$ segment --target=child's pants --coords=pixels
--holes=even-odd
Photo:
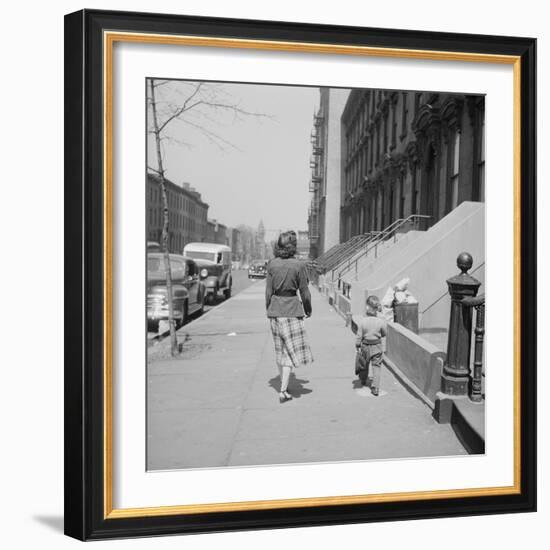
[[[362,343],[361,346],[360,352],[365,362],[367,368],[359,372],[359,377],[364,385],[368,379],[371,379],[371,389],[378,390],[380,386],[381,368],[383,350],[381,343],[372,344]]]

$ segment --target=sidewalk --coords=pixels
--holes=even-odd
[[[449,425],[438,425],[423,404],[408,393],[389,371],[383,368],[380,397],[372,397],[368,390],[358,387],[354,373],[354,348],[353,335],[342,319],[312,287],[313,317],[305,322],[315,360],[312,366],[299,368],[288,386],[295,399],[281,405],[278,400],[279,380],[264,302],[264,281],[259,281],[179,331],[189,335],[181,358],[150,360],[148,372],[148,469],[167,469],[374,459],[467,454]]]

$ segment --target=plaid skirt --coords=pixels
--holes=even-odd
[[[297,367],[303,365],[313,362],[313,356],[310,347],[308,343],[303,319],[287,317],[279,317],[277,318],[270,318],[271,329],[275,347],[276,357],[276,361],[279,366]]]

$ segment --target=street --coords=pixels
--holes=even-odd
[[[242,291],[250,286],[254,281],[249,279],[247,270],[240,269],[232,271],[232,297],[236,296]],[[167,324],[161,324],[159,333],[155,332],[148,332],[147,335],[148,346],[154,345],[166,338],[169,333]],[[226,300],[220,292],[213,302],[205,304],[202,316]],[[191,322],[197,318],[197,315],[193,315],[188,322]]]
[[[247,270],[241,269],[236,270],[232,270],[231,274],[232,278],[232,295],[233,297],[237,295],[242,291],[249,287],[254,281],[249,279]],[[209,311],[221,303],[225,300],[222,294],[220,293],[215,300],[213,304],[209,305],[205,305],[205,312]]]
[[[272,339],[265,313],[264,295],[265,281],[259,280],[178,331],[178,341],[182,343],[182,355],[176,358],[163,354],[150,355],[148,363],[147,466],[150,470],[393,458],[460,455],[467,454],[449,425],[437,425],[424,404],[408,393],[387,369],[383,368],[380,397],[372,397],[369,391],[359,386],[354,373],[354,338],[343,320],[318,292],[312,288],[313,316],[305,322],[315,359],[313,365],[300,368],[291,378],[289,390],[295,399],[280,405],[278,398],[279,379],[276,367]]]

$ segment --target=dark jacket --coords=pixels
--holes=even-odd
[[[266,282],[266,308],[268,317],[304,317],[304,314],[310,316],[312,311],[311,298],[308,286],[307,266],[302,261],[292,258],[285,259],[275,258],[268,262]],[[301,302],[298,296],[298,291],[301,298]]]

